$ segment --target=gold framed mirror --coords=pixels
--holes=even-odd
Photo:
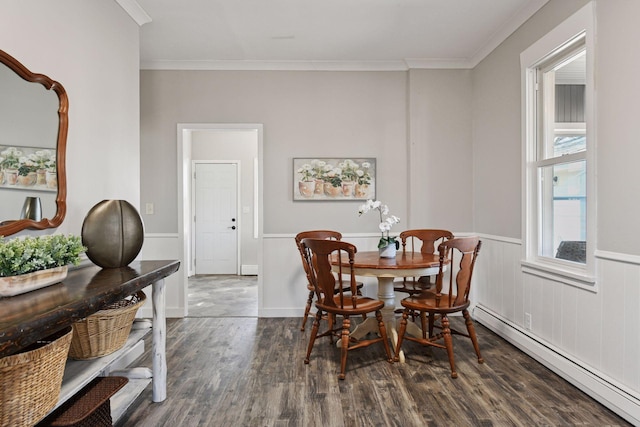
[[[68,100],[66,92],[61,84],[42,74],[33,73],[8,53],[0,50],[0,236],[8,236],[26,229],[40,230],[58,227],[64,219],[66,212],[66,151],[68,124]],[[36,198],[41,211],[34,215],[30,208]]]

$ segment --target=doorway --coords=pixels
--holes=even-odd
[[[195,227],[192,219],[196,213],[193,174],[198,163],[238,163],[238,199],[236,217],[236,230],[238,241],[236,274],[239,278],[256,275],[258,291],[258,314],[262,306],[262,292],[259,274],[261,270],[262,196],[262,149],[263,133],[261,124],[178,124],[178,172],[179,178],[178,199],[181,203],[178,207],[179,237],[182,250],[182,270],[184,287],[185,317],[189,312],[189,279],[197,273],[194,254],[196,250]]]

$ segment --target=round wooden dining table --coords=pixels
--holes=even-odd
[[[377,298],[385,303],[382,313],[387,333],[392,341],[394,350],[397,343],[396,317],[394,313],[396,306],[393,282],[395,278],[428,276],[437,275],[439,268],[439,255],[408,251],[398,251],[395,258],[381,258],[378,251],[355,252],[354,265],[354,275],[359,276],[377,277],[378,287]],[[356,339],[360,339],[370,333],[378,333],[377,321],[372,316],[361,323],[350,333]],[[407,326],[407,333],[414,335],[421,335],[422,333],[419,327],[410,321]],[[349,272],[349,258],[342,257],[342,273]],[[335,257],[332,261],[332,270],[337,273],[340,269],[340,264]],[[404,355],[401,351],[399,359],[404,363]]]

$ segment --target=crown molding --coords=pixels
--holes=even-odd
[[[512,34],[523,24],[548,2],[550,0],[530,0],[502,27],[493,34],[487,43],[483,46],[470,58],[469,62],[470,68],[474,68],[476,66]]]
[[[405,71],[409,68],[406,63],[400,60],[396,61],[269,61],[247,60],[205,60],[195,61],[191,60],[181,61],[141,61],[140,69],[147,70],[208,70],[231,71]]]
[[[247,60],[202,60],[198,61],[188,60],[181,60],[141,61],[140,69],[145,70],[198,70],[221,71],[406,71],[410,69],[468,69],[473,67],[468,59],[406,59],[391,61],[269,61]]]
[[[139,26],[141,26],[152,21],[152,19],[137,2],[136,0],[115,0],[130,16]]]
[[[469,69],[473,67],[469,59],[454,58],[430,59],[410,58],[404,60],[407,65],[407,69]]]

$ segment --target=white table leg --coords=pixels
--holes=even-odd
[[[166,379],[167,375],[166,354],[166,324],[165,301],[165,295],[164,291],[165,285],[163,278],[152,284],[153,319],[152,320],[152,372],[153,376],[152,385],[152,398],[153,402],[163,402],[166,398]]]
[[[387,333],[392,345],[392,354],[397,346],[398,335],[396,327],[395,308],[395,293],[393,289],[393,277],[378,277],[378,299],[385,303],[385,307],[381,310]],[[379,333],[377,321],[374,317],[368,317],[365,321],[360,324],[354,329],[350,335],[357,339],[361,339],[369,333]],[[399,356],[401,362],[404,362],[404,355],[402,351]]]
[[[383,318],[385,322],[385,326],[392,345],[391,352],[395,352],[398,340],[398,333],[396,324],[395,307],[396,309],[395,298],[395,293],[393,287],[394,277],[378,277],[378,299],[384,301],[385,305],[382,311]],[[405,360],[403,351],[401,351],[399,355],[399,361],[403,364]]]

